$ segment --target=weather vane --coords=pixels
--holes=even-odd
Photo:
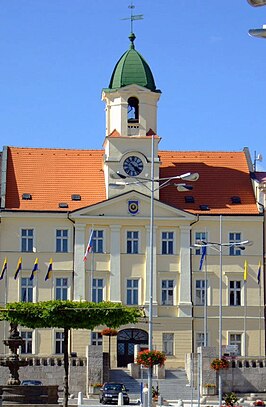
[[[142,20],[143,18],[143,14],[135,15],[133,13],[133,9],[136,7],[133,5],[133,1],[131,1],[131,4],[127,7],[131,9],[131,13],[130,17],[124,18],[121,19],[124,20],[130,20],[131,22],[131,32],[133,32],[133,21],[138,20]]]

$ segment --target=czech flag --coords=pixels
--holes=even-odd
[[[94,232],[92,228],[90,235],[88,243],[84,256],[83,260],[86,261],[87,259],[88,253],[92,252],[93,248],[93,238]]]

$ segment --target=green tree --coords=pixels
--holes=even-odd
[[[96,303],[84,301],[77,302],[71,301],[64,301],[56,300],[54,301],[49,301],[33,303],[18,302],[12,303],[8,303],[5,308],[0,309],[0,320],[5,320],[11,323],[34,329],[37,328],[63,328],[64,332],[64,368],[65,372],[64,381],[64,407],[68,407],[68,401],[69,385],[68,383],[69,369],[68,342],[70,329],[93,329],[98,326],[103,325],[113,328],[117,328],[122,325],[130,323],[136,323],[142,314],[141,310],[137,308],[123,306],[122,304],[109,302]]]

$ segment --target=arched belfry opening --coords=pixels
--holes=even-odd
[[[135,97],[130,97],[128,100],[128,123],[138,123],[139,121],[139,100]]]

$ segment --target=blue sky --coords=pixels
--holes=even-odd
[[[253,157],[255,151],[265,156],[261,169],[266,169],[265,112],[266,84],[266,40],[248,37],[248,28],[260,28],[266,21],[266,7],[253,8],[244,0],[135,0],[135,14],[144,14],[144,20],[136,21],[134,27],[136,48],[145,58],[151,67],[157,86],[162,92],[158,110],[158,133],[162,138],[160,148],[167,150],[226,150],[238,151],[248,146]],[[129,46],[130,23],[121,19],[130,15],[129,0],[0,0],[0,135],[1,145],[94,149],[101,149],[105,133],[104,104],[101,100],[101,89],[108,86],[111,74],[116,62]]]

